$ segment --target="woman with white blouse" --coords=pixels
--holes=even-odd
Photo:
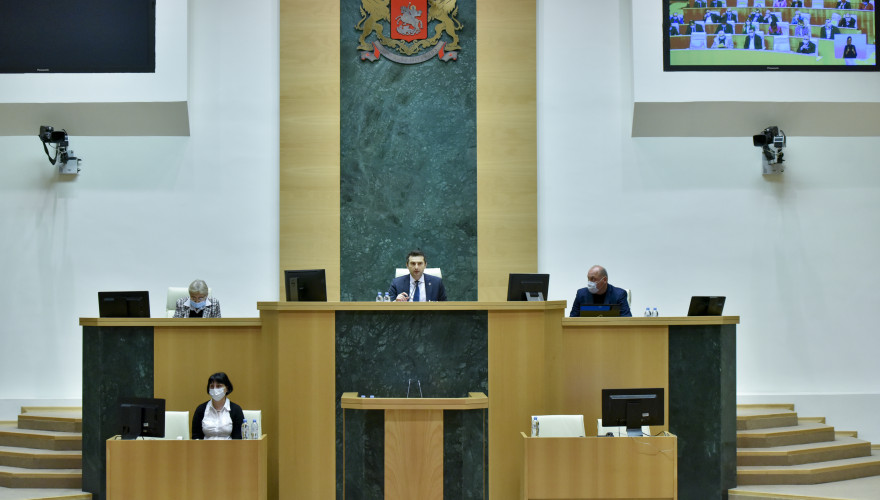
[[[222,371],[209,376],[207,390],[212,399],[197,407],[194,413],[191,432],[192,439],[242,439],[241,428],[244,418],[243,412],[240,406],[230,401],[227,396],[233,391],[233,386],[227,375]]]

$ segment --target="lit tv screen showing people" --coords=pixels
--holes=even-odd
[[[730,70],[775,71],[785,70],[808,71],[877,71],[876,52],[877,28],[875,22],[874,0],[858,1],[768,0],[764,2],[728,0],[691,0],[685,1],[663,0],[663,15],[664,71],[726,71]]]

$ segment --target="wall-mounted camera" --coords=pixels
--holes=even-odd
[[[762,133],[753,136],[753,145],[757,147],[762,147],[762,167],[764,175],[775,174],[780,174],[785,171],[783,165],[784,159],[784,155],[782,150],[786,145],[786,137],[783,131],[776,126],[771,126],[764,129]]]
[[[69,145],[69,138],[66,130],[56,131],[50,126],[40,126],[40,128],[38,136],[43,144],[44,150],[52,165],[58,164],[60,174],[75,174],[79,173],[82,159],[75,157],[72,149],[68,149]],[[55,149],[55,156],[50,155],[49,150],[49,144]]]

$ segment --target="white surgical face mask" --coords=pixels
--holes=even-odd
[[[206,306],[206,300],[203,300],[199,302],[193,302],[191,299],[190,302],[191,306],[195,309],[200,309]]]
[[[598,291],[598,287],[596,282],[591,281],[587,283],[587,287],[588,291],[592,294],[596,294]]]
[[[225,389],[223,388],[215,388],[209,390],[209,393],[214,401],[218,401],[218,402],[224,398],[225,394]]]

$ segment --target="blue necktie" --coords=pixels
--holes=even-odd
[[[415,281],[415,290],[413,296],[413,301],[416,302],[420,301],[419,281]]]

